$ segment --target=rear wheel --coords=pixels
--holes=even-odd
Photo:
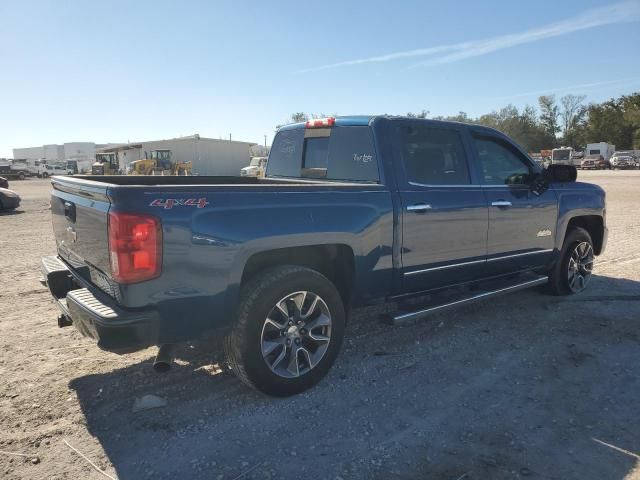
[[[20,172],[18,175],[18,179],[20,180],[24,180],[26,178],[24,172]]]
[[[311,387],[321,380],[331,367],[340,349],[344,332],[345,320],[344,306],[339,293],[333,284],[317,271],[297,266],[282,266],[265,270],[242,288],[235,328],[225,341],[225,349],[229,363],[236,374],[244,383],[266,394],[277,396],[287,396],[299,393]]]
[[[594,261],[594,256],[593,243],[590,235],[585,229],[578,227],[574,227],[567,233],[559,259],[554,266],[550,274],[549,285],[553,294],[558,295],[568,295],[578,293],[584,290],[591,279]]]

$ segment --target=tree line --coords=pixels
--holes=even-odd
[[[609,99],[605,102],[585,104],[586,96],[570,94],[560,97],[559,103],[554,95],[539,96],[537,108],[528,104],[520,110],[512,104],[475,118],[468,116],[466,112],[460,112],[456,115],[430,117],[428,109],[417,112],[408,112],[405,116],[413,118],[431,118],[439,120],[456,121],[484,125],[501,131],[513,139],[529,152],[536,152],[561,146],[570,146],[581,151],[587,143],[606,142],[615,145],[617,150],[640,149],[640,92]],[[291,115],[291,122],[299,122],[327,116],[297,112]]]

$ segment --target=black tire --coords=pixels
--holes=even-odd
[[[47,172],[43,172],[42,174],[42,178],[46,178],[45,179],[49,177],[47,176],[49,176]]]
[[[25,180],[26,177],[25,176],[24,172],[20,172],[18,175],[18,179],[21,180]]]
[[[578,227],[574,227],[567,232],[560,255],[558,260],[552,268],[549,277],[549,287],[552,294],[560,296],[578,293],[586,287],[586,283],[578,292],[569,285],[569,264],[573,253],[576,247],[585,241],[593,253],[593,243],[590,235],[585,229]]]
[[[235,374],[246,384],[266,394],[276,396],[289,396],[305,391],[320,381],[327,373],[338,355],[342,342],[346,320],[344,306],[340,295],[333,283],[317,271],[295,265],[287,265],[267,269],[257,275],[241,289],[235,325],[232,331],[225,340],[225,352],[229,363]],[[267,317],[280,301],[293,293],[301,291],[310,292],[321,298],[330,313],[331,324],[328,344],[321,359],[305,373],[291,378],[286,378],[275,373],[263,357],[263,331]],[[283,345],[282,350],[287,351]]]

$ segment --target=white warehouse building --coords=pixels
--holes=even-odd
[[[66,160],[75,160],[79,161],[86,160],[94,160],[96,148],[104,147],[107,144],[96,144],[93,142],[69,142],[61,145],[53,144],[45,145],[38,147],[13,148],[13,159],[38,160],[45,160],[49,163],[62,162]]]
[[[196,134],[191,136],[162,140],[135,142],[117,145],[112,145],[97,149],[97,153],[116,153],[120,170],[125,173],[132,162],[150,157],[153,150],[170,150],[172,154],[172,159],[177,162],[192,162],[192,174],[222,176],[239,176],[241,169],[249,164],[250,158],[250,148],[256,143],[206,138]]]

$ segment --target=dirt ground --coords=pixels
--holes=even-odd
[[[7,479],[118,479],[164,478],[169,479],[435,479],[468,480],[518,478],[565,479],[640,479],[640,248],[640,171],[580,172],[581,180],[598,183],[607,190],[609,241],[606,253],[597,259],[596,274],[586,292],[573,298],[550,297],[538,290],[525,291],[435,316],[415,325],[393,328],[379,322],[379,308],[358,311],[349,326],[344,348],[329,376],[312,390],[291,399],[266,398],[250,390],[216,364],[215,341],[183,348],[176,366],[167,375],[152,372],[153,348],[124,357],[103,352],[72,328],[59,329],[56,324],[57,310],[39,281],[39,257],[55,252],[48,207],[49,183],[43,179],[11,183],[24,199],[19,212],[0,215],[0,476]],[[134,399],[155,394],[168,402],[163,408],[133,412]],[[95,463],[102,473],[93,469],[87,459]]]

